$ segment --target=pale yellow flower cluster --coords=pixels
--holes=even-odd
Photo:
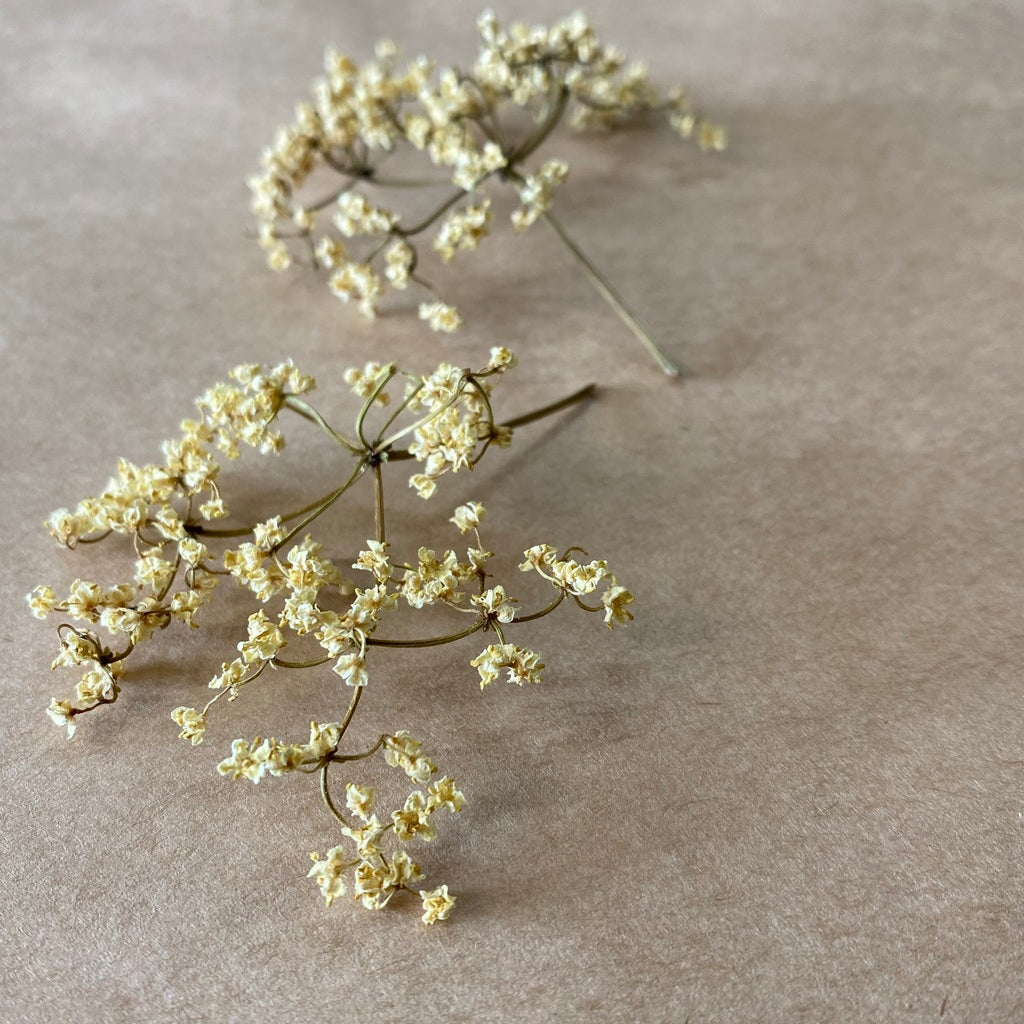
[[[257,784],[268,772],[273,776],[280,776],[313,765],[319,765],[335,751],[340,740],[340,729],[338,723],[321,725],[314,721],[310,723],[310,737],[308,743],[294,744],[283,744],[272,738],[266,739],[259,737],[250,742],[240,738],[233,741],[231,756],[220,762],[217,769],[220,774],[235,779],[246,778]]]
[[[517,188],[521,206],[512,213],[512,222],[515,229],[520,232],[531,226],[544,211],[550,208],[556,190],[567,178],[569,170],[568,164],[560,160],[548,160],[536,172],[525,176]]]
[[[569,169],[563,160],[546,160],[533,171],[525,165],[567,112],[574,128],[610,127],[651,112],[665,112],[676,132],[707,150],[725,146],[725,131],[695,114],[682,88],[673,88],[663,98],[651,83],[644,63],[627,64],[619,50],[601,43],[584,15],[578,12],[549,26],[516,23],[504,29],[491,11],[478,18],[480,48],[469,73],[438,65],[423,55],[403,64],[392,42],[379,43],[374,60],[361,65],[331,48],[326,51],[323,76],[314,82],[311,101],[298,104],[292,124],[279,128],[273,142],[262,153],[260,171],[248,179],[252,210],[258,220],[258,238],[270,269],[283,272],[296,260],[288,244],[299,238],[316,268],[330,271],[329,287],[340,300],[355,303],[366,317],[374,318],[386,282],[403,290],[412,279],[434,293],[434,300],[420,305],[420,316],[434,331],[453,332],[463,323],[459,312],[439,299],[430,284],[417,276],[418,252],[415,239],[441,221],[431,244],[445,264],[459,251],[472,251],[489,232],[492,218],[487,186],[511,185],[521,198],[511,222],[521,232],[546,211]],[[431,213],[411,221],[357,189],[385,188],[394,183],[377,172],[384,158],[404,145],[446,173],[456,190]],[[343,186],[322,199],[306,199],[303,191],[319,169],[340,174]],[[508,109],[525,109],[536,126],[530,134],[517,138]],[[341,240],[375,239],[367,249],[350,255]],[[327,224],[317,224],[322,210]]]
[[[428,498],[434,494],[438,479],[447,472],[473,467],[490,443],[506,447],[511,441],[511,432],[494,423],[490,400],[492,386],[488,375],[502,373],[516,362],[505,348],[493,348],[487,370],[478,374],[472,374],[443,362],[431,376],[423,378],[410,392],[409,409],[424,415],[414,432],[409,451],[423,465],[422,472],[412,475],[409,482],[421,497]]]
[[[475,659],[469,663],[479,671],[481,689],[498,678],[503,670],[507,670],[507,680],[521,686],[527,683],[539,683],[544,665],[533,651],[509,643],[491,644]]]
[[[442,808],[457,814],[464,806],[464,797],[449,775],[427,784],[438,768],[422,752],[421,744],[403,731],[382,737],[378,744],[389,766],[402,768],[418,785],[407,796],[402,806],[391,812],[389,824],[384,824],[374,811],[376,793],[372,788],[351,783],[346,784],[346,807],[362,821],[360,825],[345,824],[340,830],[351,845],[340,844],[328,850],[323,858],[316,852],[311,854],[313,865],[307,875],[315,880],[328,907],[351,886],[352,896],[368,909],[381,910],[401,890],[414,891],[409,883],[421,878],[422,870],[403,849],[389,850],[385,844],[389,833],[404,844],[413,840],[432,841],[437,835],[433,814]],[[422,920],[428,925],[447,918],[455,902],[445,885],[431,891],[419,890],[424,910]]]
[[[47,714],[55,724],[66,728],[66,733],[69,740],[74,734],[76,729],[75,716],[104,704],[113,703],[119,692],[118,680],[124,670],[120,660],[102,645],[97,635],[90,631],[65,627],[60,632],[61,650],[52,665],[54,669],[61,666],[83,667],[85,671],[75,690],[75,702],[53,698],[47,708]]]
[[[164,444],[165,464],[138,467],[124,461],[104,492],[50,518],[49,529],[67,546],[124,534],[136,553],[132,579],[110,586],[77,579],[63,598],[47,585],[28,594],[29,609],[40,619],[59,611],[80,624],[59,626],[60,649],[52,665],[84,672],[71,700],[51,699],[47,716],[72,736],[82,714],[118,699],[126,660],[136,647],[175,622],[196,626],[195,614],[211,597],[221,576],[232,577],[249,606],[235,654],[208,682],[213,694],[204,707],[177,706],[170,715],[182,739],[195,746],[205,742],[213,704],[234,701],[248,684],[281,671],[329,666],[345,686],[349,707],[336,723],[311,722],[308,742],[291,743],[261,736],[234,739],[229,755],[217,765],[220,775],[257,782],[268,776],[320,773],[322,796],[347,842],[334,846],[310,870],[328,904],[348,890],[367,908],[380,909],[400,890],[419,891],[425,924],[446,919],[455,903],[446,886],[414,890],[422,871],[403,849],[386,846],[436,837],[436,811],[460,812],[464,796],[407,731],[384,735],[368,752],[340,752],[345,734],[369,678],[373,647],[431,647],[490,632],[496,637],[471,663],[484,686],[504,673],[516,684],[540,681],[543,665],[535,652],[506,640],[505,631],[548,614],[567,596],[588,611],[606,610],[606,620],[626,623],[631,596],[597,559],[585,565],[542,544],[527,550],[524,566],[542,574],[558,591],[554,602],[531,614],[519,613],[520,602],[488,571],[493,557],[480,536],[487,509],[477,500],[458,505],[449,520],[468,541],[465,555],[420,545],[413,555],[395,555],[385,529],[384,480],[394,462],[419,462],[408,483],[428,498],[444,474],[472,468],[492,444],[508,444],[512,429],[494,420],[492,382],[516,363],[508,348],[494,347],[486,366],[474,372],[443,363],[427,376],[403,373],[391,364],[372,363],[345,371],[343,380],[362,401],[351,437],[335,429],[303,396],[314,384],[289,362],[271,368],[243,365],[198,398],[199,418],[183,422],[181,438]],[[271,455],[285,443],[276,423],[285,410],[322,430],[355,465],[341,484],[331,469],[332,491],[312,502],[241,528],[211,524],[228,514],[218,486],[219,457],[236,458],[244,446]],[[360,589],[349,582],[307,528],[363,478],[373,478],[375,538],[367,540],[351,567],[372,577],[372,585]],[[350,781],[344,790],[348,819],[329,795],[328,768],[366,758],[379,751],[387,764],[402,771],[415,787],[391,813],[376,813],[374,789]],[[400,603],[412,609],[447,608],[462,621],[448,634],[398,638],[380,626]],[[514,420],[521,425],[568,406],[589,392],[585,390]],[[600,608],[580,601],[603,583],[607,588]],[[387,406],[394,399],[394,409],[368,417],[374,406]],[[103,641],[92,625],[106,630],[115,642]],[[397,378],[405,393],[386,390]],[[368,419],[384,421],[376,436]]]
[[[635,616],[625,607],[634,601],[633,595],[609,572],[606,561],[594,560],[584,565],[571,558],[559,558],[556,549],[545,544],[534,546],[524,552],[525,561],[518,566],[522,572],[535,571],[566,595],[578,600],[594,592],[601,583],[608,584],[602,596],[602,606],[605,612],[605,623],[611,628],[616,624],[625,625]]]
[[[49,716],[72,731],[71,717],[115,700],[119,691],[113,680],[123,669],[123,660],[138,646],[175,621],[195,627],[197,611],[212,598],[219,576],[209,563],[210,551],[196,534],[201,524],[228,515],[217,484],[220,468],[214,449],[235,459],[244,445],[266,453],[280,451],[284,437],[270,428],[286,398],[310,391],[315,383],[287,361],[270,368],[248,363],[230,372],[231,381],[214,385],[195,400],[201,417],[182,421],[180,437],[163,443],[164,463],[139,466],[122,459],[104,491],[80,502],[74,510],[58,509],[46,522],[52,535],[69,547],[113,533],[130,535],[137,555],[133,579],[110,587],[76,579],[62,600],[50,586],[37,587],[28,598],[30,609],[39,619],[60,610],[73,619],[102,626],[110,635],[126,637],[127,647],[115,654],[96,641],[97,661],[111,678],[111,685],[97,689],[90,669],[76,693],[76,703],[53,700]],[[268,647],[268,637],[251,634],[243,658],[252,662]],[[264,558],[262,547],[244,545],[239,560],[248,559],[249,568]],[[288,583],[269,576],[262,582],[268,595]],[[269,544],[275,524],[268,524],[257,536],[258,543]],[[189,739],[196,737],[198,725],[178,722]],[[258,589],[255,570],[246,577],[252,589]],[[243,570],[229,563],[228,570],[238,577]],[[54,666],[72,663],[59,657]]]

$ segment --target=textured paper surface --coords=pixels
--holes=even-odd
[[[241,181],[315,73],[326,42],[365,58],[377,36],[462,61],[474,43],[471,4],[8,3],[0,17],[3,217],[0,377],[3,381],[2,763],[0,1017],[6,1024],[249,1021],[283,1014],[365,1020],[540,1021],[1011,1021],[1024,1015],[1022,964],[1021,498],[1024,80],[1019,59],[1024,17],[1017,3],[703,2],[590,6],[598,31],[649,63],[659,83],[687,80],[699,102],[732,129],[729,153],[704,158],[660,129],[551,142],[573,171],[558,203],[564,221],[690,373],[674,385],[659,374],[542,225],[521,239],[505,231],[439,281],[469,322],[464,336],[438,340],[398,313],[368,326],[314,281],[263,271]],[[490,454],[475,476],[447,479],[431,506],[395,488],[394,531],[447,543],[437,510],[485,496],[493,547],[581,543],[609,560],[637,593],[637,623],[619,635],[568,611],[528,634],[549,665],[542,688],[478,690],[464,646],[383,659],[357,718],[360,735],[410,727],[464,784],[469,804],[422,859],[430,882],[448,881],[460,902],[449,924],[425,930],[408,902],[375,916],[344,903],[326,911],[304,871],[334,835],[312,784],[298,778],[231,784],[212,770],[235,734],[294,735],[341,707],[331,679],[279,679],[234,704],[195,751],[176,741],[168,710],[200,699],[204,682],[239,639],[231,615],[218,610],[201,633],[152,644],[116,706],[86,719],[71,745],[44,718],[45,701],[72,689],[70,673],[50,673],[52,629],[26,617],[22,596],[36,583],[100,574],[101,551],[61,552],[38,526],[48,512],[102,486],[118,455],[150,460],[201,389],[240,360],[292,357],[320,379],[328,408],[345,407],[333,372],[377,355],[424,368],[442,358],[469,364],[497,340],[521,355],[501,407],[509,416],[596,379],[601,398],[586,409],[523,430],[512,451]],[[289,487],[313,493],[332,456],[321,444],[295,445],[264,481],[259,459],[238,479],[254,510],[270,511]],[[368,534],[363,512],[330,520],[338,553]],[[532,2],[506,13],[548,19],[564,12]]]

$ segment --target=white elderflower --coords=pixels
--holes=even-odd
[[[348,782],[346,786],[346,806],[364,821],[369,821],[373,808],[375,794],[373,789]]]
[[[248,617],[248,640],[239,643],[237,647],[245,662],[251,664],[258,661],[268,661],[274,658],[285,644],[283,635],[277,624],[269,621],[261,609]]]
[[[489,619],[494,619],[502,623],[508,623],[514,620],[516,599],[507,597],[503,587],[499,585],[480,594],[471,596],[471,602],[482,610]]]
[[[455,509],[454,514],[449,521],[455,524],[463,535],[471,530],[477,529],[484,517],[486,510],[480,502],[471,501],[465,505],[460,506]]]
[[[360,552],[358,557],[352,568],[360,569],[372,573],[379,583],[385,583],[391,578],[393,570],[389,559],[387,542],[382,543],[372,540],[367,540],[367,549]]]
[[[506,369],[514,367],[517,361],[515,355],[509,350],[502,346],[491,347],[488,369],[495,370],[502,372]]]
[[[420,894],[424,911],[421,918],[424,924],[433,924],[441,920],[447,920],[454,906],[456,898],[448,892],[448,885],[442,885],[432,890],[421,890]]]
[[[178,738],[190,740],[193,746],[201,743],[204,737],[206,726],[206,715],[191,707],[181,706],[174,709],[171,716],[181,730]]]
[[[616,624],[624,626],[635,617],[626,606],[634,602],[634,597],[625,587],[618,585],[613,585],[606,590],[602,596],[602,601],[605,611],[605,622],[611,629]]]
[[[403,290],[407,287],[410,274],[415,264],[415,250],[403,239],[397,239],[385,250],[385,276],[395,289]]]
[[[432,330],[447,333],[452,333],[458,330],[462,322],[460,315],[456,309],[439,301],[427,303],[421,303],[419,307],[419,318],[428,322]]]
[[[507,670],[508,681],[521,686],[526,683],[539,683],[544,665],[534,652],[509,643],[490,644],[478,657],[470,662],[471,666],[477,668],[481,679],[481,689],[498,678],[502,670]]]
[[[255,546],[259,552],[269,553],[284,540],[286,533],[280,516],[276,516],[253,527],[253,538]]]
[[[455,787],[454,781],[450,776],[445,776],[428,786],[428,803],[431,809],[446,808],[453,813],[459,812],[463,809],[465,802],[464,794]]]
[[[522,231],[534,223],[541,213],[550,207],[556,190],[567,178],[569,169],[567,164],[560,160],[549,160],[543,164],[535,174],[528,175],[518,189],[521,206],[512,213],[512,221],[516,231]]]
[[[306,876],[315,879],[325,900],[325,904],[328,908],[337,897],[345,894],[346,890],[343,874],[351,865],[351,860],[346,856],[347,852],[343,846],[337,846],[327,851],[326,858],[321,860],[318,853],[313,852],[310,856],[314,863]]]
[[[53,697],[46,709],[47,714],[53,723],[66,729],[67,739],[71,739],[76,731],[76,726],[73,720],[74,715],[78,713],[76,709],[72,707],[68,701],[59,701]]]
[[[384,364],[377,362],[367,362],[361,371],[358,367],[351,367],[345,370],[343,378],[354,394],[363,399],[369,398],[377,389],[383,378],[394,372],[394,367],[389,364]],[[390,402],[390,396],[382,389],[375,400],[378,405],[385,406]]]
[[[342,194],[337,201],[338,211],[335,215],[335,223],[341,233],[346,236],[386,234],[394,227],[398,219],[396,215],[388,210],[374,206],[358,193],[349,191]]]
[[[365,686],[370,679],[365,667],[365,660],[361,652],[350,652],[340,656],[332,669],[350,686],[359,687]]]
[[[36,587],[26,598],[33,616],[38,619],[44,619],[56,608],[58,601],[54,591],[50,586],[42,585]]]
[[[424,784],[437,770],[437,766],[421,752],[422,744],[411,737],[407,731],[402,730],[393,735],[384,738],[383,748],[386,762],[393,767],[401,767],[408,777],[417,783]]]
[[[490,198],[485,198],[480,204],[470,205],[460,210],[453,211],[442,224],[433,242],[433,247],[445,263],[451,262],[458,250],[473,251],[487,234],[492,219]]]

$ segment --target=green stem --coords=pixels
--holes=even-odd
[[[327,778],[327,772],[330,761],[325,761],[320,770],[320,789],[322,798],[324,803],[333,816],[346,827],[352,827],[348,821],[337,808],[330,794]]]
[[[385,515],[381,461],[374,461],[373,466],[375,490],[375,530],[376,540],[382,544],[386,542],[385,525]]]
[[[407,228],[396,227],[393,232],[402,237],[408,237],[416,235],[432,225],[439,217],[469,194],[466,190],[459,189],[431,213],[411,227]]]
[[[560,591],[558,597],[546,607],[540,611],[529,615],[516,615],[512,621],[516,623],[526,622],[538,619],[545,616],[551,612],[561,604],[565,597],[565,591]]]
[[[360,448],[355,442],[340,433],[328,424],[319,411],[308,403],[294,395],[286,395],[281,403],[306,419],[321,427],[331,438],[355,454],[361,454],[364,449]]]
[[[550,404],[504,422],[500,426],[513,429],[523,426],[560,411],[581,401],[593,398],[596,392],[596,385],[591,383],[571,394]]]
[[[541,215],[579,262],[594,287],[650,353],[667,375],[676,376],[680,375],[680,367],[663,352],[646,328],[626,305],[611,285],[568,234],[555,216],[548,211],[542,211]]]
[[[366,641],[367,646],[379,646],[397,648],[412,648],[438,646],[460,640],[482,629],[486,623],[487,619],[480,619],[470,627],[457,633],[444,636],[418,640],[394,640],[367,636]]]
[[[357,417],[356,424],[356,432],[363,447],[362,451],[370,451],[370,446],[364,437],[363,429],[366,417],[373,404],[389,383],[397,374],[397,368],[392,365],[387,367],[387,371],[364,402]]]
[[[534,133],[530,136],[507,157],[507,167],[512,167],[532,154],[545,141],[559,121],[563,113],[569,98],[569,89],[563,84],[559,84],[557,94],[549,103],[549,107],[542,123]]]
[[[200,525],[196,526],[186,524],[185,530],[191,535],[226,538],[243,536],[251,534],[255,528],[255,524],[246,528],[224,529],[209,528]],[[301,508],[277,517],[286,522],[309,512],[323,504],[334,492],[332,491]]]
[[[298,533],[317,518],[340,498],[356,481],[365,471],[367,464],[366,459],[361,459],[357,464],[355,470],[344,484],[329,495],[321,504],[317,506],[294,527],[277,543],[272,547],[272,553],[277,551],[285,545]]]

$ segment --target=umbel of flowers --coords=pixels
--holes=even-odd
[[[412,463],[408,485],[429,500],[446,474],[472,469],[492,445],[508,445],[515,429],[590,396],[590,387],[520,417],[498,422],[492,409],[492,386],[515,362],[507,348],[493,348],[487,365],[473,372],[443,363],[424,377],[376,363],[346,371],[345,380],[362,401],[350,432],[336,430],[306,397],[315,383],[288,361],[272,368],[242,365],[197,399],[198,416],[181,422],[181,435],[163,443],[162,461],[140,466],[122,460],[103,492],[52,514],[47,525],[55,538],[70,549],[121,536],[135,549],[134,575],[111,585],[77,578],[61,596],[49,585],[36,587],[27,600],[39,619],[60,612],[59,650],[52,667],[70,666],[82,674],[72,696],[51,700],[47,714],[71,736],[84,715],[115,702],[130,679],[125,667],[134,651],[170,627],[200,627],[202,609],[232,581],[248,601],[234,658],[225,661],[208,684],[213,696],[198,706],[179,706],[170,713],[182,739],[198,746],[216,707],[235,701],[247,686],[280,670],[305,671],[327,668],[335,674],[348,704],[336,722],[310,724],[307,742],[237,738],[217,769],[223,776],[259,782],[269,776],[316,774],[324,804],[340,828],[340,841],[314,860],[310,873],[328,905],[348,892],[366,908],[381,909],[401,890],[418,891],[425,923],[446,919],[455,901],[446,886],[417,889],[422,872],[407,848],[435,837],[437,814],[460,812],[463,794],[405,730],[384,734],[368,750],[352,750],[345,738],[381,649],[399,650],[476,641],[470,661],[482,689],[502,678],[520,686],[539,682],[544,666],[536,652],[518,642],[520,628],[568,603],[601,615],[609,627],[629,622],[632,596],[600,559],[540,543],[524,552],[520,570],[540,580],[549,597],[524,611],[509,582],[496,582],[488,569],[493,555],[481,537],[485,506],[473,501],[456,508],[449,521],[467,541],[464,551],[432,549],[393,539],[387,526],[384,485],[394,463]],[[280,423],[287,413],[305,419],[329,437],[348,466],[341,474],[331,469],[332,488],[300,507],[243,527],[217,523],[238,514],[221,492],[220,460],[237,458],[244,447],[271,456],[285,445]],[[349,568],[333,564],[309,529],[342,499],[363,490],[374,508],[375,530]],[[377,754],[414,784],[401,806],[385,810],[372,787],[353,776],[354,767]],[[390,624],[399,605],[413,609],[440,608],[451,613],[453,628],[400,637]],[[332,791],[331,770],[344,773],[344,810]],[[360,582],[351,582],[342,568],[354,570]]]
[[[463,318],[423,275],[421,253],[429,247],[444,264],[475,250],[490,231],[493,219],[491,193],[498,188],[510,189],[518,202],[510,217],[515,231],[524,231],[541,218],[553,228],[601,294],[669,374],[679,370],[551,212],[555,195],[570,173],[567,162],[556,157],[541,158],[540,150],[564,117],[577,129],[608,128],[654,113],[663,113],[674,130],[706,151],[725,148],[725,130],[696,114],[682,87],[659,94],[642,63],[627,65],[622,52],[599,41],[584,15],[579,12],[549,27],[514,24],[505,31],[491,11],[479,17],[480,48],[470,68],[439,67],[424,55],[403,63],[390,40],[377,44],[376,59],[361,65],[333,49],[327,49],[323,76],[314,82],[311,101],[299,103],[292,123],[281,128],[262,155],[260,171],[248,179],[260,242],[270,268],[282,272],[298,259],[325,273],[331,292],[373,319],[385,286],[404,291],[412,283],[424,291],[418,314],[434,331],[457,331]],[[405,186],[406,193],[433,195],[448,183],[446,194],[417,215],[404,214],[380,199],[379,190]],[[403,149],[434,169],[429,179],[396,177],[381,165]],[[328,171],[336,183],[317,196],[304,189],[314,171]]]

